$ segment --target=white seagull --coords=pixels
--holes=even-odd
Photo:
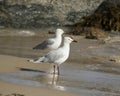
[[[62,39],[62,34],[65,32],[61,29],[56,29],[56,33],[54,37],[52,38],[50,38],[44,41],[40,44],[39,44],[32,48],[35,49],[44,49],[48,48],[52,50],[56,49],[61,45]]]
[[[57,74],[54,72],[56,72],[56,68],[58,73],[57,72],[58,76],[60,74],[59,67],[59,66],[67,60],[69,56],[70,50],[70,43],[73,42],[78,42],[69,37],[64,37],[64,39],[63,46],[62,46],[57,49],[50,51],[46,54],[43,56],[36,59],[30,60],[29,61],[34,63],[38,63],[45,62],[52,63],[54,67],[53,74]]]

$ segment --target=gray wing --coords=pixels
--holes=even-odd
[[[32,48],[35,49],[43,49],[47,48],[48,45],[51,45],[55,42],[51,39],[47,39],[49,40],[43,41],[43,42],[39,44]]]
[[[62,51],[54,50],[52,51],[51,51],[47,54],[45,55],[45,59],[46,58],[48,62],[53,62],[60,59],[64,57],[64,55]]]

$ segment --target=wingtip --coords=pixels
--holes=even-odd
[[[37,46],[32,48],[34,50],[43,50],[47,48],[41,48],[40,46]]]

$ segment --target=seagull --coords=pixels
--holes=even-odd
[[[35,49],[47,49],[48,48],[52,50],[56,49],[61,45],[62,39],[62,34],[65,32],[63,30],[58,28],[57,30],[56,28],[56,33],[54,37],[52,38],[50,38],[37,45],[34,47],[32,48]]]
[[[70,50],[70,43],[72,42],[76,42],[78,41],[71,39],[73,38],[68,37],[64,37],[64,39],[63,46],[62,46],[57,49],[50,51],[46,54],[41,57],[40,57],[36,59],[29,60],[29,62],[38,63],[45,62],[52,63],[54,68],[53,67],[54,71],[53,69],[53,74],[56,74],[56,73],[55,73],[57,69],[57,76],[58,75],[60,74],[59,67],[59,66],[67,60],[69,56]]]

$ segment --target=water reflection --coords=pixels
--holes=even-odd
[[[112,57],[113,60],[113,55],[118,56],[120,56],[120,42],[104,44],[103,46],[96,48],[91,48],[88,46],[96,46],[98,45],[97,41],[81,39],[78,44],[77,46],[72,45],[71,50],[71,55],[69,59],[70,64],[64,64],[61,66],[61,70],[62,74],[59,76],[55,74],[51,74],[53,73],[52,65],[50,68],[46,73],[39,70],[21,68],[21,72],[11,73],[0,73],[0,80],[14,83],[19,84],[27,85],[28,86],[47,87],[59,90],[67,90],[67,91],[86,94],[86,96],[120,96],[120,67],[118,63],[113,62],[109,61],[109,57]],[[1,33],[0,40],[0,53],[3,54],[7,54],[24,57],[30,57],[35,58],[43,54],[45,52],[43,51],[33,51],[32,48],[35,44],[37,44],[44,39],[48,38],[49,37],[48,33],[46,36],[46,34],[43,30],[40,32],[34,32],[38,35],[32,36],[21,36],[21,34],[28,34],[25,32],[23,32],[19,30],[18,31],[14,30],[8,30],[8,32],[4,31],[6,32]],[[84,48],[88,48],[88,50],[82,51],[82,49],[86,49]],[[16,32],[18,35],[14,36]],[[32,31],[33,30],[29,31],[32,32]]]
[[[120,96],[117,94],[120,94],[120,85],[119,80],[120,82],[120,77],[119,75],[104,73],[97,72],[91,71],[78,70],[77,68],[74,68],[70,66],[68,67],[66,67],[63,65],[66,70],[61,70],[62,74],[59,76],[55,74],[51,74],[50,72],[52,71],[48,70],[48,72],[44,72],[40,70],[36,70],[30,69],[20,68],[22,69],[21,72],[9,73],[0,73],[0,80],[14,83],[18,84],[27,85],[25,86],[41,87],[45,87],[58,90],[74,92],[82,94],[84,94],[87,96]],[[72,69],[72,73],[71,71]]]
[[[57,73],[57,69],[54,75],[53,71],[54,72],[53,64],[52,66],[51,64],[51,66],[47,72],[47,73],[41,76],[39,76],[40,80],[40,83],[46,84],[47,86],[54,89],[61,90],[65,91],[66,90],[64,86],[59,85],[60,77]]]
[[[65,91],[66,90],[64,86],[60,86],[59,84],[60,76],[56,74],[46,74],[48,75],[44,75],[43,80],[44,80],[44,84],[45,82],[48,86],[49,87],[54,89],[63,90]]]

